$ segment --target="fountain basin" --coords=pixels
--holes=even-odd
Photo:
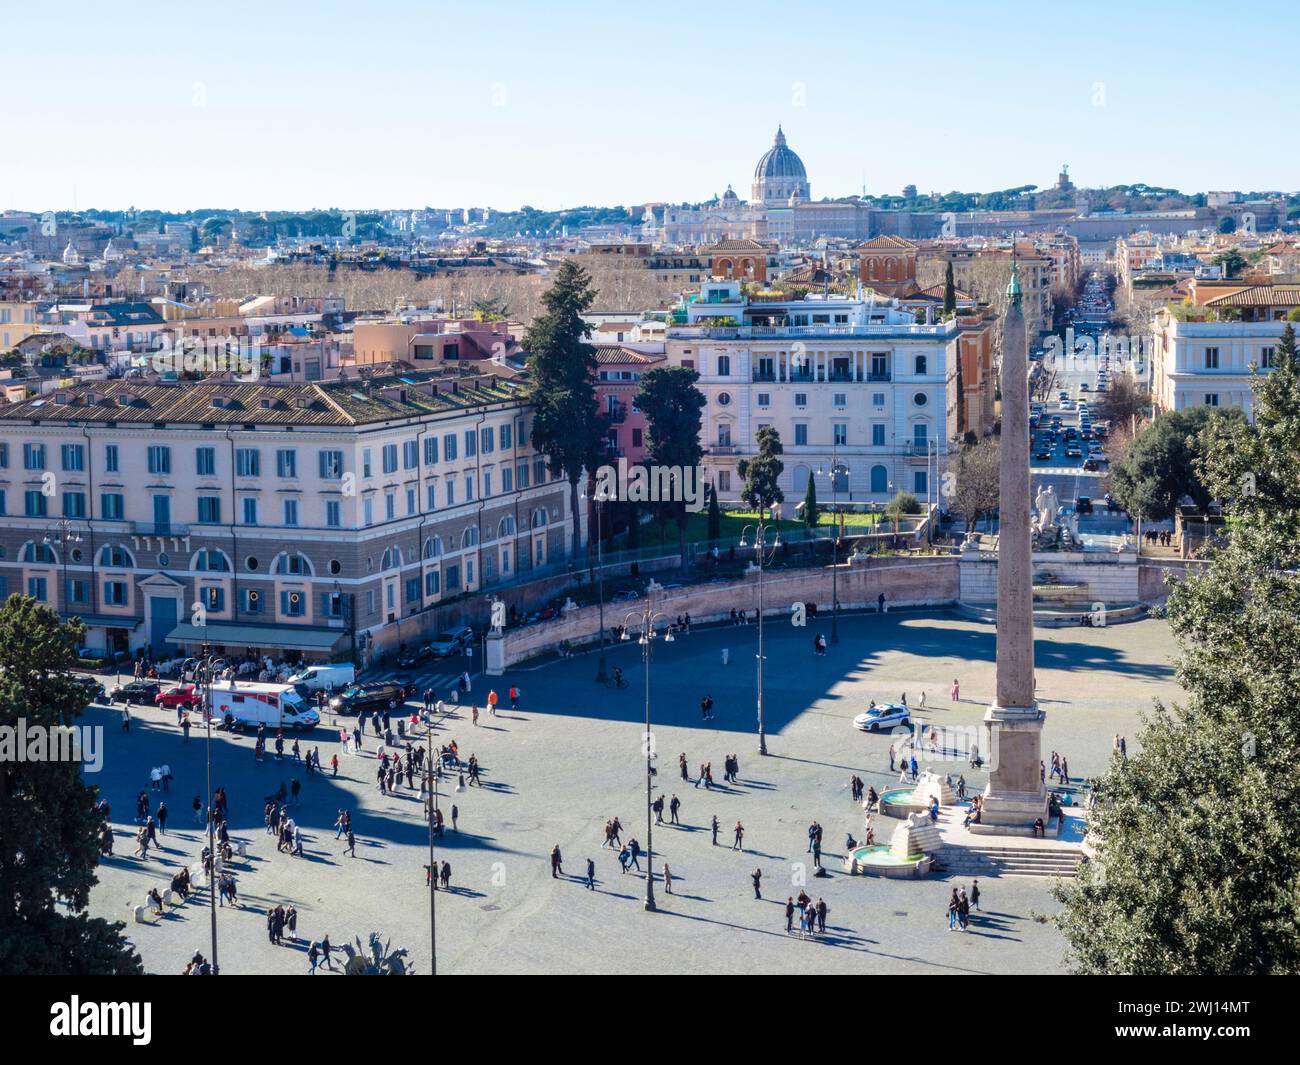
[[[919,794],[916,788],[903,787],[886,790],[880,795],[879,806],[881,813],[891,817],[904,818],[909,814],[928,810],[930,800],[926,796]]]
[[[894,853],[888,845],[875,844],[854,848],[844,859],[844,870],[853,875],[870,875],[897,878],[919,877],[929,872],[934,859],[924,854],[902,856]]]

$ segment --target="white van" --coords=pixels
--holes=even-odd
[[[305,667],[288,678],[287,683],[299,687],[300,691],[312,694],[332,684],[335,691],[339,691],[354,683],[356,678],[356,667],[352,663],[313,664]]]
[[[228,714],[239,725],[256,727],[264,724],[269,728],[308,730],[319,724],[320,716],[291,685],[232,681],[212,684],[211,707],[214,722],[224,721]]]

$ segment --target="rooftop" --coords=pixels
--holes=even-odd
[[[354,380],[313,383],[271,383],[212,380],[164,384],[128,379],[73,386],[45,395],[0,407],[0,422],[174,423],[204,425],[276,425],[349,427],[472,409],[496,403],[520,402],[522,395],[520,387],[492,376],[459,368],[445,368],[435,371],[400,373]]]

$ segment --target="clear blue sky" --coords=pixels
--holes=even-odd
[[[1095,0],[1087,5],[966,0],[699,3],[537,0],[204,3],[138,0],[126,5],[69,1],[7,5],[0,49],[10,119],[0,158],[0,207],[58,209],[104,207],[288,209],[486,205],[501,209],[704,199],[731,184],[747,198],[754,164],[780,122],[808,170],[814,198],[860,191],[981,190],[1051,182],[1064,161],[1079,185],[1139,182],[1196,190],[1300,188],[1300,154],[1288,108],[1300,95],[1300,67],[1281,46],[1296,24],[1291,1],[1261,0],[1236,8],[1195,0]]]

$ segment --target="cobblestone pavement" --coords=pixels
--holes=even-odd
[[[838,866],[847,832],[862,837],[862,812],[849,800],[848,781],[854,771],[879,789],[890,783],[886,737],[855,732],[850,722],[869,702],[907,699],[925,724],[974,726],[993,688],[993,627],[936,611],[841,618],[840,639],[822,659],[811,655],[812,635],[830,628],[826,618],[798,630],[781,621],[767,624],[767,710],[770,758],[756,755],[754,626],[711,628],[653,648],[652,731],[658,767],[654,793],[681,797],[681,825],[653,829],[656,872],[667,860],[674,880],[671,897],[656,880],[657,914],[643,912],[644,879],[620,873],[614,852],[601,849],[603,822],[614,814],[645,847],[644,678],[639,647],[631,641],[609,651],[630,682],[622,691],[595,684],[595,653],[494,679],[499,694],[519,684],[522,705],[472,724],[465,706],[436,734],[484,766],[484,786],[442,796],[441,809],[459,806],[459,830],[437,842],[437,856],[452,866],[452,891],[436,895],[439,972],[1059,972],[1063,941],[1040,917],[1054,910],[1047,881],[1007,877],[983,881],[984,907],[967,935],[947,932],[946,901],[954,877],[904,881],[848,877]],[[248,841],[248,859],[236,862],[241,907],[218,910],[219,960],[226,973],[307,973],[306,943],[328,933],[335,945],[375,929],[407,949],[419,973],[430,969],[427,831],[415,795],[381,796],[374,785],[375,737],[361,756],[342,755],[339,778],[306,777],[292,761],[254,763],[251,738],[214,739],[214,781],[229,791],[233,835]],[[190,802],[205,789],[205,743],[198,729],[184,745],[171,712],[138,709],[130,733],[120,732],[118,713],[95,708],[87,719],[105,726],[106,761],[97,781],[111,802],[118,835],[91,899],[95,914],[123,920],[152,972],[179,972],[194,949],[210,952],[205,892],[149,926],[131,925],[131,907],[201,850]],[[1075,777],[1101,771],[1117,730],[1135,741],[1138,710],[1177,695],[1170,660],[1175,645],[1164,622],[1149,620],[1110,628],[1038,630],[1038,695],[1047,712],[1043,752],[1064,751]],[[162,853],[144,862],[131,857],[135,797],[162,762],[171,767],[170,822]],[[302,802],[293,812],[307,834],[304,858],[278,854],[262,822],[263,797],[296,776],[303,781]],[[827,934],[814,942],[785,935],[783,903],[802,883],[830,906]],[[267,942],[264,908],[279,901],[298,906],[300,943],[277,947]],[[825,827],[826,879],[812,877],[805,829],[814,817]],[[353,810],[358,856],[346,856],[331,827],[341,807]],[[327,766],[339,743],[325,726],[309,736]],[[722,783],[722,762],[729,752],[741,759],[738,784]],[[696,771],[711,760],[718,788],[695,787]],[[547,855],[559,844],[565,876],[552,879]],[[597,863],[596,891],[580,880],[588,856]],[[745,824],[744,852],[729,850],[735,821]],[[698,701],[707,693],[715,699],[714,720],[702,721]],[[750,873],[763,869],[762,901],[754,900]],[[715,814],[724,828],[715,848],[708,827]],[[692,780],[678,775],[678,753],[686,753]],[[476,677],[472,695],[481,705],[488,688]],[[880,818],[876,835],[886,840],[894,822]],[[961,702],[948,700],[953,678],[961,681]]]

